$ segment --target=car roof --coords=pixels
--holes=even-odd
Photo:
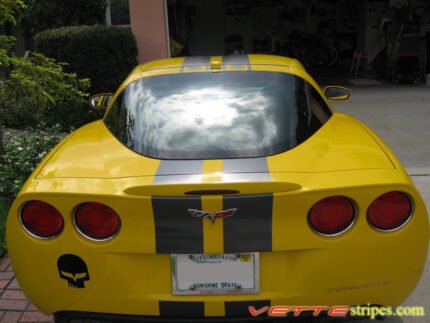
[[[133,73],[143,72],[156,69],[175,68],[182,68],[202,66],[210,66],[212,62],[219,61],[222,66],[225,67],[229,65],[234,65],[238,66],[243,65],[272,65],[290,67],[304,69],[301,63],[296,59],[280,56],[256,54],[252,54],[248,55],[238,55],[216,56],[195,56],[172,58],[158,60],[139,65],[134,69]]]

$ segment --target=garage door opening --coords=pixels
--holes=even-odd
[[[169,28],[171,40],[172,56],[197,56],[243,54],[255,53],[260,54],[274,54],[298,58],[306,66],[330,66],[351,57],[357,45],[360,26],[360,16],[358,12],[364,10],[362,1],[338,1],[334,0],[320,1],[226,0],[199,1],[193,0],[178,0],[169,2]]]
[[[188,0],[168,0],[168,10],[171,56],[200,56],[246,54],[272,54],[298,58],[307,69],[320,74],[342,72],[349,78],[355,78],[360,74],[376,78],[385,78],[396,83],[404,79],[419,83],[426,80],[426,73],[430,73],[430,51],[428,47],[430,43],[430,3],[426,0],[365,0],[361,1],[345,0],[215,0],[208,1]],[[408,70],[410,59],[405,57],[414,56],[415,66],[413,75],[406,75],[401,71]],[[411,39],[415,41],[414,46],[407,46],[405,51],[403,44],[409,43]]]

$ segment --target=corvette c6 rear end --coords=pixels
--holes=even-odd
[[[115,316],[161,319],[245,318],[250,315],[248,307],[260,308],[266,305],[348,305],[371,304],[394,306],[400,305],[418,284],[428,250],[428,217],[423,201],[397,159],[374,133],[355,119],[329,110],[319,88],[297,62],[283,58],[256,55],[231,64],[226,57],[222,70],[212,75],[209,59],[207,65],[192,64],[192,60],[167,60],[158,71],[152,64],[140,68],[131,77],[115,98],[124,102],[110,108],[105,119],[85,126],[64,140],[42,163],[27,182],[11,208],[7,226],[9,252],[19,283],[32,302],[46,313],[54,313],[58,319],[77,316],[108,318]],[[169,79],[160,77],[151,85],[150,78],[157,74],[201,74],[184,88],[172,90]],[[249,88],[231,90],[227,73],[249,84]],[[284,99],[274,86],[279,83],[290,95]],[[148,114],[134,102],[145,102],[152,110]],[[293,101],[281,106],[288,112],[276,108],[291,95],[296,95]],[[212,103],[205,114],[199,110],[205,102]],[[273,99],[269,109],[263,104],[267,96]],[[203,135],[206,128],[217,140]],[[220,104],[225,113],[215,111]],[[172,117],[179,127],[173,128]],[[56,297],[47,297],[46,290]]]

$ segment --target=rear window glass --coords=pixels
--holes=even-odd
[[[291,74],[270,72],[251,72],[192,73],[173,74],[156,76],[140,79],[128,85],[118,97],[105,118],[105,124],[115,137],[127,147],[140,154],[159,159],[216,159],[260,157],[279,153],[293,148],[302,143],[320,128],[331,116],[330,111],[318,93],[302,79]]]

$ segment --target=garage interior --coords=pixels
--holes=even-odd
[[[311,72],[324,73],[331,71],[350,73],[354,76],[365,74],[374,77],[385,78],[394,82],[424,83],[430,68],[430,1],[425,0],[279,0],[168,0],[168,10],[171,56],[192,56],[261,53],[282,55],[298,58]]]

